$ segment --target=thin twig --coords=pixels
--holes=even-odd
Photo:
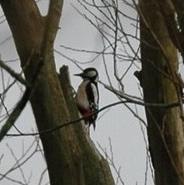
[[[63,124],[50,129],[43,130],[40,132],[31,133],[13,134],[6,134],[6,136],[16,137],[17,136],[30,136],[41,135],[48,134],[63,128],[76,123],[80,123],[80,121],[84,120],[89,117],[90,117],[95,114],[97,114],[111,107],[116,106],[122,104],[130,103],[137,104],[142,106],[153,107],[159,107],[167,109],[167,108],[171,108],[181,105],[177,102],[169,103],[170,104],[153,103],[146,103],[139,101],[128,98],[128,100],[120,101],[110,104],[107,105],[103,107],[97,111],[94,112],[90,115],[82,117],[78,119],[67,122]]]

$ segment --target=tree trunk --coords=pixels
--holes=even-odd
[[[139,0],[140,10],[140,26],[141,50],[142,72],[142,78],[144,97],[145,102],[162,104],[166,104],[179,101],[179,106],[170,108],[152,107],[146,107],[146,113],[148,125],[148,137],[152,161],[155,173],[155,185],[184,185],[184,143],[183,120],[183,111],[181,97],[181,89],[178,78],[178,61],[176,49],[170,37],[168,29],[165,22],[165,18],[163,17],[162,10],[156,0]]]
[[[113,185],[114,183],[107,161],[98,153],[94,145],[88,136],[84,132],[80,123],[76,123],[75,125],[70,125],[52,132],[48,132],[44,133],[44,131],[57,127],[67,122],[78,118],[78,112],[75,105],[69,82],[66,83],[67,79],[61,75],[60,82],[56,72],[53,51],[53,43],[55,36],[55,31],[57,30],[63,1],[52,0],[50,3],[50,7],[49,12],[54,11],[48,14],[46,18],[43,18],[40,13],[34,0],[1,0],[0,2],[5,15],[12,32],[14,38],[17,51],[20,57],[22,67],[24,71],[27,81],[31,83],[37,69],[39,67],[41,68],[36,81],[32,86],[32,94],[30,99],[33,111],[36,121],[38,129],[42,134],[40,135],[49,172],[50,182],[53,185],[92,185],[96,184],[101,185]]]

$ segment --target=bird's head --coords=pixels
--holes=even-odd
[[[98,73],[96,69],[94,68],[85,68],[87,69],[83,70],[83,72],[78,74],[75,74],[75,76],[79,76],[84,79],[87,79],[93,81],[97,81],[98,79]]]

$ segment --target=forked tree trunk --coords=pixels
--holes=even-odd
[[[45,19],[41,15],[34,0],[1,0],[0,2],[5,15],[12,32],[16,46],[27,81],[30,82],[33,78],[38,66],[41,68],[36,81],[32,86],[33,86],[32,94],[30,99],[39,132],[43,132],[45,130],[54,128],[67,122],[78,118],[78,113],[74,103],[69,82],[62,74],[60,80],[60,82],[56,72],[53,53],[53,42],[55,37],[55,33],[58,27],[61,10],[63,1],[59,0],[52,0],[52,10],[49,9],[49,14]],[[91,140],[85,134],[80,123],[78,123],[55,131],[53,132],[42,134],[41,137],[49,173],[50,179],[50,183],[53,185],[113,185],[114,183],[107,161],[99,154]],[[41,61],[42,65],[38,65]]]
[[[141,42],[142,77],[144,96],[145,102],[163,104],[169,104],[177,101],[181,103],[176,107],[169,108],[157,107],[146,107],[146,113],[148,125],[148,135],[150,151],[155,174],[155,185],[184,185],[184,136],[183,113],[181,99],[181,91],[178,79],[178,61],[176,49],[172,42],[162,13],[163,9],[161,9],[155,0],[140,0],[139,3],[140,11],[139,11],[141,22],[140,26]]]

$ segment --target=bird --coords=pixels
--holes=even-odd
[[[90,127],[92,124],[95,131],[96,124],[95,122],[97,118],[97,113],[99,105],[99,97],[98,82],[99,74],[98,76],[98,72],[95,68],[89,67],[91,68],[86,68],[83,72],[79,74],[75,74],[75,76],[78,76],[82,78],[82,81],[78,88],[75,99],[76,99],[76,102],[78,109],[80,113],[84,118],[85,124],[86,124]]]

